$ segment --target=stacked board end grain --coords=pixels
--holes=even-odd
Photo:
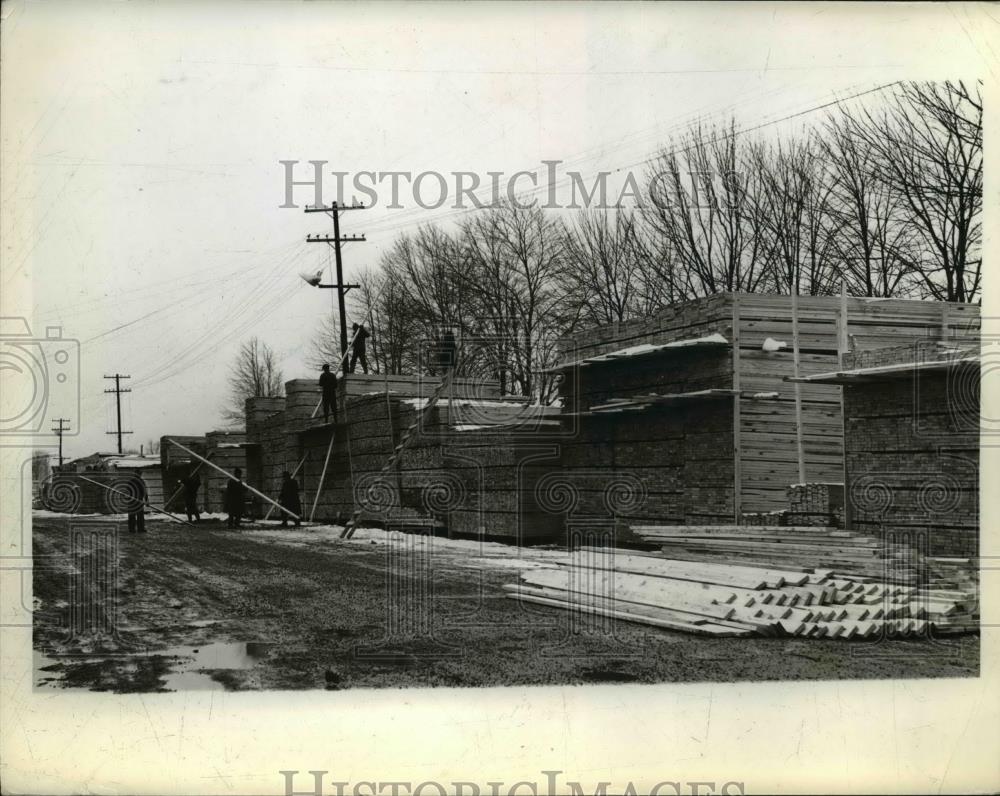
[[[573,505],[565,510],[580,518],[616,518],[626,525],[636,522],[703,523],[731,520],[734,511],[733,496],[734,471],[731,399],[702,401],[686,401],[671,407],[653,406],[637,411],[612,411],[563,417],[564,437],[560,442],[562,454],[559,477],[573,496]]]
[[[865,534],[845,530],[807,526],[762,526],[752,527],[732,526],[634,526],[633,531],[647,542],[659,544],[665,557],[681,560],[806,569],[823,569],[841,574],[873,578],[900,583],[912,583],[919,580],[922,568],[918,552],[901,540],[880,534]]]
[[[248,474],[246,450],[244,446],[247,437],[241,432],[216,431],[206,434],[206,455],[212,463],[232,474],[238,467],[246,478]],[[203,466],[199,471],[202,483],[202,488],[199,498],[202,510],[208,512],[224,512],[223,495],[229,478],[211,467]],[[260,510],[255,507],[255,514]]]
[[[446,516],[449,532],[499,538],[515,542],[562,541],[563,519],[539,492],[545,489],[545,478],[558,470],[559,461],[554,439],[537,432],[519,433],[517,429],[492,429],[484,428],[450,433],[443,449],[445,473],[445,489],[437,498]]]
[[[808,483],[806,484],[793,484],[788,489],[789,509],[786,518],[786,524],[798,526],[836,527],[841,529],[844,525],[844,483]]]
[[[929,556],[972,558],[979,554],[980,365],[978,361],[941,367],[915,369],[893,374],[870,374],[855,383],[844,383],[846,470],[852,527],[862,531],[893,533]],[[878,367],[896,364],[889,352],[879,352]]]
[[[741,524],[749,527],[766,526],[785,526],[789,524],[788,519],[789,512],[785,510],[768,512],[745,512],[741,514]]]

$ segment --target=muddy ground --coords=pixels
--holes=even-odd
[[[550,552],[434,540],[428,558],[426,541],[389,543],[385,533],[362,531],[359,539],[341,543],[333,528],[228,530],[220,521],[193,527],[148,519],[146,535],[130,535],[106,518],[36,517],[34,523],[36,688],[74,687],[122,692],[198,689],[333,689],[364,687],[537,685],[598,683],[944,677],[975,676],[979,670],[979,637],[972,635],[943,639],[855,641],[760,638],[709,638],[625,623],[603,627],[587,622],[574,633],[568,612],[521,604],[505,597],[501,585],[517,581],[518,567],[539,565]],[[399,556],[400,546],[414,544],[424,553]],[[114,567],[104,567],[103,549],[113,550]],[[111,548],[97,541],[110,532]]]

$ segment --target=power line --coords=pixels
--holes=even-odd
[[[845,96],[840,97],[745,128],[741,128],[710,140],[708,144],[718,143],[730,138],[734,138],[769,127],[837,105],[897,86],[904,81],[894,81]],[[694,144],[655,154],[641,160],[610,169],[607,174],[618,174],[628,169],[650,164],[662,156],[669,157],[688,152],[695,148]],[[408,220],[400,223],[383,226],[377,221],[372,225],[375,232],[390,232],[403,229],[429,222]],[[431,223],[438,223],[454,216],[473,212],[481,208],[469,207],[449,210],[431,219]],[[547,183],[522,192],[520,196],[527,197],[552,188]],[[555,186],[563,185],[572,177],[564,176],[551,185]],[[485,188],[472,195],[481,200],[485,194]],[[419,209],[415,208],[400,215],[418,213]],[[386,216],[382,222],[391,220]]]
[[[317,282],[315,286],[321,288],[336,289],[338,302],[342,367],[345,375],[349,374],[350,366],[346,356],[348,343],[346,325],[345,295],[351,288],[360,288],[359,284],[345,284],[343,277],[342,254],[342,245],[351,242],[366,242],[366,237],[362,235],[341,236],[339,218],[341,212],[351,210],[360,210],[367,209],[363,204],[344,206],[335,201],[330,207],[305,207],[305,213],[322,212],[330,215],[333,221],[334,237],[319,235],[307,235],[306,243],[327,243],[334,247],[336,270],[336,284],[321,284]]]
[[[65,424],[69,424],[69,419],[60,417],[52,420],[58,424],[58,427],[52,429],[53,433],[57,434],[59,441],[58,457],[60,470],[62,468],[64,460],[63,453],[63,434],[70,429]]]

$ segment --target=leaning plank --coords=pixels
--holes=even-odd
[[[731,618],[732,610],[716,611],[711,610],[714,606],[704,610],[699,606],[658,605],[645,601],[644,595],[639,594],[626,596],[572,592],[553,587],[533,586],[522,583],[504,585],[505,591],[517,594],[524,594],[561,600],[573,605],[611,607],[636,613],[653,612],[658,616],[682,622],[701,624],[707,622],[740,630],[755,629],[762,624],[759,620],[755,623],[745,623]]]
[[[549,598],[526,595],[507,594],[510,598],[542,605],[578,611],[584,613],[606,616],[624,621],[689,632],[720,636],[743,636],[751,634],[753,630],[739,630],[729,627],[717,625],[707,621],[699,624],[680,622],[632,612],[611,610],[594,607],[581,607],[572,603]]]
[[[717,563],[680,561],[664,557],[622,555],[617,553],[610,556],[573,556],[573,566],[595,566],[672,577],[680,577],[682,572],[694,576],[705,575],[696,579],[706,582],[727,583],[731,580],[741,580],[748,584],[747,588],[758,588],[763,585],[779,586],[787,584],[801,586],[809,581],[809,573],[763,567]]]

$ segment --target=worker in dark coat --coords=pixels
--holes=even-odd
[[[437,360],[436,364],[439,370],[443,375],[454,369],[457,364],[457,344],[454,332],[449,328],[444,331],[438,341],[437,350]]]
[[[298,483],[287,470],[283,474],[283,481],[279,495],[279,505],[295,514],[294,523],[297,528],[301,523],[301,515],[302,511]],[[282,527],[287,527],[289,515],[282,511],[281,523]]]
[[[140,471],[136,470],[131,475],[125,488],[128,494],[126,499],[128,515],[128,533],[145,533],[144,512],[147,495],[147,488]]]
[[[319,384],[321,388],[322,394],[321,398],[324,417],[324,423],[329,422],[329,416],[332,412],[335,424],[337,421],[337,378],[335,374],[331,372],[329,364],[324,364],[319,379]]]
[[[236,468],[233,473],[235,477],[230,479],[227,484],[225,494],[225,505],[228,516],[228,528],[240,528],[246,497],[246,487],[242,480],[242,472],[241,468]]]
[[[356,364],[360,360],[364,374],[368,374],[368,365],[366,357],[366,341],[369,335],[363,324],[361,325],[354,323],[352,326],[353,335],[351,345],[352,353],[348,369],[350,373],[354,373]]]
[[[198,507],[197,498],[201,482],[199,475],[195,472],[191,472],[188,476],[180,481],[183,488],[185,511],[189,522],[194,518],[194,522],[200,522],[200,512]]]

